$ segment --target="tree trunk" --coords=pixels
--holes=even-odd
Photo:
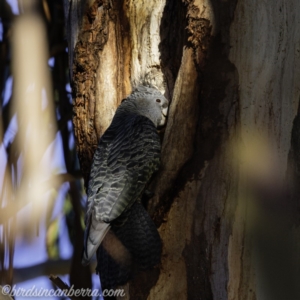
[[[291,261],[283,260],[297,248],[294,241],[298,230],[298,192],[293,189],[287,202],[283,180],[287,168],[290,183],[299,178],[298,117],[293,121],[297,113],[300,90],[300,2],[296,0],[285,1],[191,0],[111,1],[105,0],[65,1],[70,58],[73,64],[74,123],[78,154],[86,184],[92,159],[98,140],[108,126],[119,103],[138,83],[148,82],[157,86],[171,102],[167,126],[162,135],[162,167],[150,185],[156,194],[147,207],[159,230],[163,243],[163,254],[160,269],[144,274],[128,285],[130,299],[281,299],[297,299],[299,292],[292,284],[298,274],[288,271]],[[284,263],[277,267],[277,260],[268,260],[268,251]],[[288,210],[275,209],[276,203],[288,203]],[[293,231],[291,238],[285,239],[292,227]],[[288,249],[281,250],[282,243],[286,243]],[[270,207],[277,211],[270,215]]]

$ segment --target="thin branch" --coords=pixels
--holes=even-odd
[[[81,194],[76,186],[75,182],[70,182],[70,188],[69,193],[71,197],[71,200],[74,212],[75,218],[74,226],[76,234],[73,245],[74,249],[71,266],[70,273],[70,283],[77,288],[81,287],[86,289],[92,287],[91,268],[81,265],[82,246],[82,242],[84,239],[84,234],[83,229],[81,223],[82,209],[80,204],[81,198]]]
[[[36,278],[36,277],[48,275],[52,273],[57,274],[68,274],[70,269],[71,264],[71,260],[69,259],[61,259],[59,260],[49,260],[43,263],[34,265],[32,266],[20,268],[14,268],[14,283],[17,283]],[[96,260],[93,260],[90,266],[91,270],[95,270],[96,268]]]
[[[71,288],[58,277],[58,276],[50,274],[49,278],[57,287],[63,291],[66,296],[71,292]],[[70,296],[69,299],[74,300],[79,300],[82,298],[78,297]]]

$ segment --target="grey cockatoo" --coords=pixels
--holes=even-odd
[[[154,172],[158,170],[160,163],[160,151],[161,147],[157,129],[165,124],[168,110],[168,101],[156,88],[140,86],[120,104],[116,112],[111,124],[101,138],[95,153],[88,183],[88,197],[86,217],[86,225],[82,263],[87,264],[98,248],[98,268],[101,278],[101,282],[106,281],[107,286],[125,283],[130,275],[130,271],[124,269],[120,262],[116,262],[106,250],[99,246],[110,229],[119,242],[120,247],[126,248],[128,260],[125,264],[130,265],[141,265],[138,269],[147,269],[160,260],[161,242],[155,226],[150,217],[140,202],[141,197],[147,183]],[[116,272],[110,276],[115,278],[109,278],[109,272]]]

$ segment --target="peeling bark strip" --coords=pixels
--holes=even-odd
[[[156,191],[156,196],[153,200],[149,209],[156,222],[157,226],[159,226],[170,208],[172,202],[178,193],[184,187],[185,182],[188,178],[180,176],[181,169],[191,158],[194,150],[195,134],[198,122],[200,102],[200,87],[203,81],[202,75],[209,53],[208,49],[211,38],[211,29],[210,20],[202,18],[200,9],[193,4],[194,1],[183,1],[183,5],[174,5],[172,1],[167,1],[162,24],[168,24],[167,28],[161,27],[162,42],[160,48],[162,60],[163,71],[172,90],[169,92],[172,96],[172,104],[170,108],[168,124],[165,133],[162,152],[162,161],[163,165],[161,173],[157,176]],[[173,34],[169,28],[176,30],[179,24],[184,28],[179,38],[172,40],[165,36],[166,32]],[[167,53],[170,51],[181,54],[179,68],[174,75],[174,68],[177,64],[173,56]],[[185,11],[184,19],[179,19],[172,20],[174,12],[169,8]],[[196,172],[198,174],[203,166],[199,166]],[[181,132],[181,137],[178,141],[178,132]],[[175,21],[175,26],[171,23]],[[180,41],[178,45],[175,42]],[[187,28],[187,35],[185,31]]]

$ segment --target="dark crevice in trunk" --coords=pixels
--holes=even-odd
[[[162,20],[161,18],[160,32],[161,42],[159,46],[159,50],[161,54],[161,63],[162,71],[165,77],[167,90],[166,97],[171,100],[173,95],[174,86],[178,73],[181,63],[184,45],[186,45],[187,41],[187,29],[186,31],[187,23],[187,6],[180,0],[167,0],[163,13]]]

